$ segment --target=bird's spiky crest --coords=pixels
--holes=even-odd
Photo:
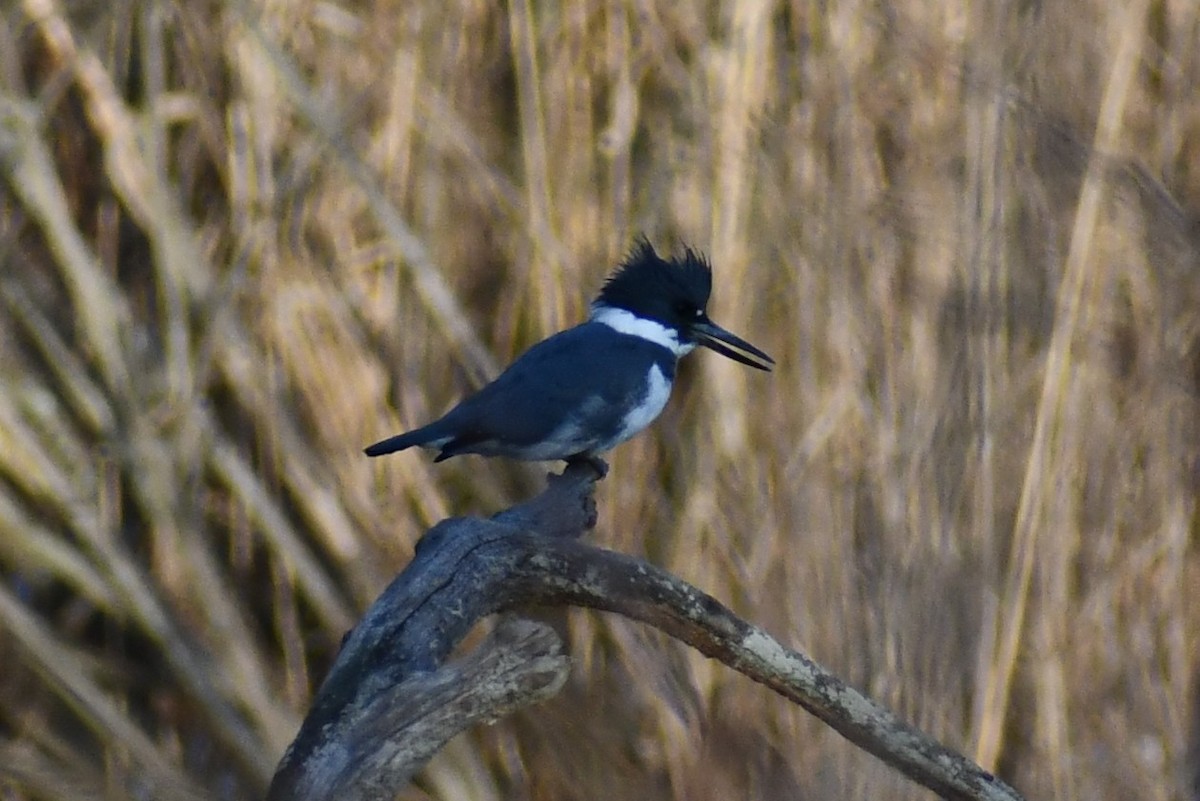
[[[712,289],[712,267],[702,253],[685,247],[683,254],[662,259],[647,239],[639,238],[625,259],[607,280],[596,300],[597,304],[636,309],[645,297],[682,298],[702,310],[706,305]]]

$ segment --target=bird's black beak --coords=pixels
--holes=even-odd
[[[698,344],[713,350],[731,359],[754,368],[770,372],[775,361],[764,352],[733,334],[705,319],[690,326],[690,330]],[[726,344],[752,355],[760,361],[755,360],[726,346]]]

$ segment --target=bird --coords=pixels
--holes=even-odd
[[[384,439],[364,449],[367,456],[376,457],[417,446],[438,451],[435,463],[466,453],[528,461],[588,462],[603,478],[608,467],[599,456],[641,432],[659,416],[670,397],[678,361],[700,345],[747,366],[769,372],[775,363],[768,354],[712,322],[706,311],[712,288],[712,268],[705,256],[687,247],[681,255],[662,258],[643,237],[607,279],[590,307],[589,319],[533,345],[492,381],[425,426]]]

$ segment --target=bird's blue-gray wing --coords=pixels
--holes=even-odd
[[[474,451],[478,445],[499,441],[515,447],[532,446],[573,425],[581,429],[595,442],[604,442],[621,429],[626,411],[645,390],[645,378],[652,365],[658,364],[669,382],[673,377],[674,359],[665,349],[640,338],[619,334],[598,323],[585,323],[555,335],[529,349],[494,381],[459,404],[435,425],[446,432],[457,432],[453,442],[446,446],[447,455]]]

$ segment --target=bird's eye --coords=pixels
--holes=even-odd
[[[702,311],[691,304],[686,302],[678,302],[675,307],[675,312],[682,317],[687,317],[692,316],[697,317],[701,315]]]

